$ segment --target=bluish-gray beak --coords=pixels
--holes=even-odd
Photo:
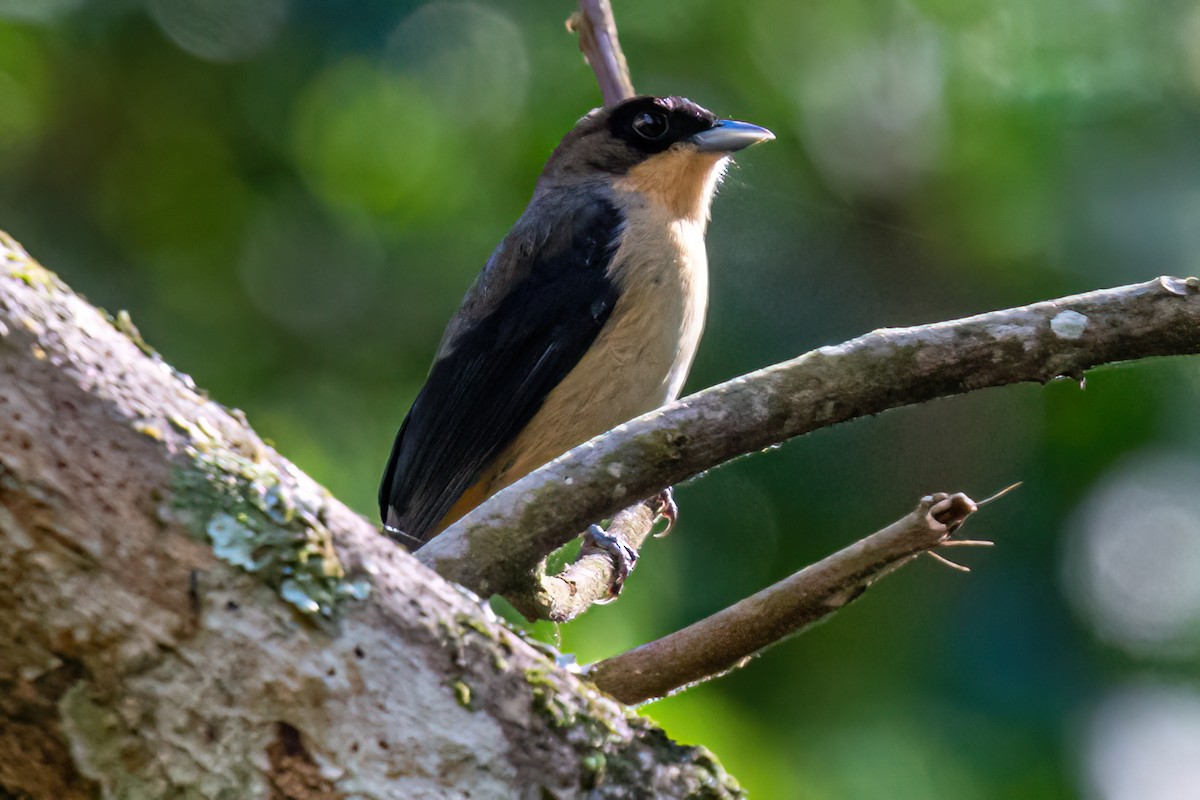
[[[745,122],[730,120],[719,120],[714,127],[694,135],[689,139],[702,152],[720,152],[731,153],[761,142],[769,141],[775,138],[774,134],[766,128]]]

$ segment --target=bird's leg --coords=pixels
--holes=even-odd
[[[657,504],[653,508],[655,514],[667,521],[667,527],[655,536],[656,538],[663,537],[670,533],[678,519],[679,509],[673,497],[673,487],[667,487],[651,499],[651,503]]]
[[[583,547],[598,550],[606,553],[612,558],[617,572],[616,577],[611,587],[611,593],[613,598],[619,595],[625,581],[629,576],[639,557],[638,552],[623,541],[619,535],[611,534],[598,525],[593,524],[586,531],[583,538]]]

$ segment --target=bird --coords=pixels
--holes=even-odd
[[[704,325],[708,296],[708,271],[705,236],[712,200],[733,152],[775,138],[767,128],[718,116],[684,97],[642,95],[587,113],[564,137],[544,165],[527,208],[493,252],[446,327],[425,382],[398,431],[380,485],[379,502],[385,535],[414,550],[506,486],[592,437],[677,398],[691,366]]]

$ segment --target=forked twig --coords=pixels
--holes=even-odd
[[[597,686],[625,703],[637,703],[665,695],[681,687],[719,676],[744,664],[750,656],[834,612],[858,597],[874,582],[910,560],[942,544],[979,507],[965,495],[940,493],[922,498],[916,509],[902,519],[728,608],[672,634],[593,665],[587,673]]]

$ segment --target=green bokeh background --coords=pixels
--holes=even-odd
[[[599,99],[594,80],[562,26],[572,4],[300,0],[0,0],[0,225],[96,304],[129,311],[147,340],[221,402],[244,409],[255,428],[339,497],[373,519],[376,484],[396,429],[421,383],[444,324],[493,246],[521,212],[550,148]],[[1078,0],[789,0],[617,2],[617,17],[639,91],[688,95],[717,112],[772,127],[779,139],[740,156],[716,201],[709,239],[713,291],[707,332],[687,389],[693,390],[877,327],[918,324],[1161,275],[1197,273],[1200,243],[1200,4]],[[738,673],[644,708],[678,740],[708,745],[757,798],[986,798],[1137,797],[1096,776],[1098,716],[1117,697],[1165,696],[1197,704],[1200,610],[1192,607],[1149,647],[1101,620],[1066,575],[1093,530],[1085,511],[1121,486],[1152,492],[1162,483],[1138,464],[1176,463],[1172,480],[1199,468],[1198,363],[1177,359],[1095,371],[1087,380],[1008,388],[898,411],[829,430],[726,466],[677,489],[682,521],[669,539],[652,541],[623,598],[568,626],[535,630],[587,663],[689,624],[900,516],[931,490],[964,490],[978,497],[1021,479],[1025,488],[973,519],[967,532],[999,541],[994,551],[956,552],[977,569],[965,577],[924,559],[884,582],[833,620],[775,648]],[[1180,505],[1167,541],[1153,521],[1143,523],[1150,584],[1200,585],[1200,511]],[[1157,752],[1200,748],[1195,714]],[[1106,754],[1136,786],[1139,757]],[[1187,490],[1152,496],[1169,509]],[[1174,797],[1200,797],[1184,776]]]

